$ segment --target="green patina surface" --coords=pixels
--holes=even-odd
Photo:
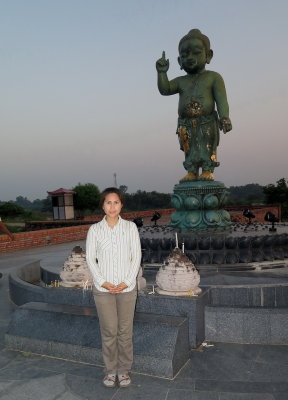
[[[172,204],[176,209],[171,218],[171,225],[177,229],[200,230],[211,230],[224,229],[230,226],[230,214],[223,208],[228,193],[223,183],[214,181],[214,169],[220,165],[217,159],[217,150],[221,130],[225,133],[233,129],[229,116],[229,108],[224,81],[219,73],[206,70],[206,64],[209,64],[213,56],[209,38],[201,33],[199,29],[192,29],[179,42],[179,53],[178,62],[180,66],[186,73],[169,81],[167,74],[169,67],[169,61],[163,52],[161,58],[155,63],[158,75],[158,89],[163,96],[179,94],[177,133],[181,150],[185,153],[184,167],[187,173],[174,188],[174,193],[172,197]]]
[[[181,148],[185,155],[184,167],[187,171],[187,175],[183,177],[180,181],[201,179],[214,180],[214,168],[220,165],[217,159],[217,147],[219,143],[219,135],[220,129],[225,133],[231,130],[232,126],[229,116],[229,109],[224,82],[220,74],[204,69],[210,62],[213,56],[213,52],[210,46],[209,38],[201,33],[198,29],[193,29],[180,40],[178,62],[180,66],[187,74],[169,81],[167,74],[169,67],[169,61],[163,52],[162,57],[155,63],[158,75],[158,89],[162,95],[170,95],[179,94],[178,118],[178,125],[177,132]],[[201,168],[203,173],[198,173]]]
[[[176,210],[171,217],[171,224],[174,228],[184,230],[224,230],[231,225],[230,216],[228,212],[223,208],[226,202],[228,192],[224,184],[217,181],[186,181],[175,185],[172,200],[172,205]]]

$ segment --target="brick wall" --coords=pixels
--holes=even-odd
[[[93,223],[102,219],[104,215],[97,215],[90,217],[86,217],[84,221],[86,225],[48,229],[19,233],[13,235],[15,240],[11,241],[7,235],[0,235],[0,253],[13,252],[13,251],[22,250],[35,247],[47,246],[51,244],[58,244],[85,239],[89,228]],[[138,216],[150,219],[153,214],[154,214],[155,210],[151,211],[136,212],[126,213],[122,213],[121,216],[125,219],[132,220]],[[163,215],[169,215],[175,210],[171,209],[158,211]],[[43,221],[44,227],[45,225],[45,221]]]
[[[11,241],[7,235],[0,235],[0,253],[11,252],[36,247],[47,246],[51,244],[57,244],[81,240],[85,239],[90,226],[87,221],[93,223],[102,219],[103,215],[96,215],[94,216],[86,217],[85,220],[86,225],[59,228],[55,229],[48,229],[14,234],[15,240]],[[281,206],[273,205],[271,206],[240,206],[226,207],[230,214],[232,221],[240,223],[246,223],[247,219],[242,215],[244,208],[249,208],[256,217],[252,222],[264,222],[264,217],[267,211],[271,211],[281,220]],[[131,220],[137,217],[142,217],[144,220],[144,225],[148,225],[155,210],[151,211],[146,211],[127,213],[123,213],[121,214],[123,218]],[[174,209],[166,209],[164,210],[158,210],[162,217],[158,224],[169,224],[170,216]]]
[[[82,226],[77,226],[73,227],[52,229],[46,230],[42,230],[30,232],[26,232],[14,234],[14,239],[16,240],[11,241],[7,235],[0,236],[0,253],[27,249],[29,248],[45,246],[52,244],[57,244],[80,240],[85,239],[90,225],[84,225]]]

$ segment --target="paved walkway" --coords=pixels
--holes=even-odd
[[[107,400],[140,400],[144,399],[161,400],[288,400],[288,346],[271,346],[227,344],[213,343],[213,346],[192,352],[191,358],[173,381],[132,373],[133,384],[128,389],[106,389],[102,384],[103,369],[99,367],[7,350],[4,346],[4,334],[7,328],[11,313],[15,307],[9,300],[8,283],[8,273],[15,268],[40,259],[44,256],[52,261],[69,254],[73,246],[84,242],[77,242],[60,245],[34,249],[0,255],[0,270],[3,274],[0,284],[0,400],[7,400]]]

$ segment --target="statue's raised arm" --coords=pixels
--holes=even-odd
[[[158,86],[159,92],[163,95],[172,95],[178,92],[178,88],[176,80],[169,81],[167,74],[167,72],[169,68],[169,59],[166,59],[165,52],[164,50],[162,53],[162,57],[156,61],[156,68],[158,75]]]

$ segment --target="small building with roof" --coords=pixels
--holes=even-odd
[[[58,189],[54,191],[47,191],[47,192],[51,197],[52,201],[53,215],[53,219],[56,220],[66,220],[73,219],[75,218],[74,205],[74,197],[75,191],[67,189],[61,188]]]

